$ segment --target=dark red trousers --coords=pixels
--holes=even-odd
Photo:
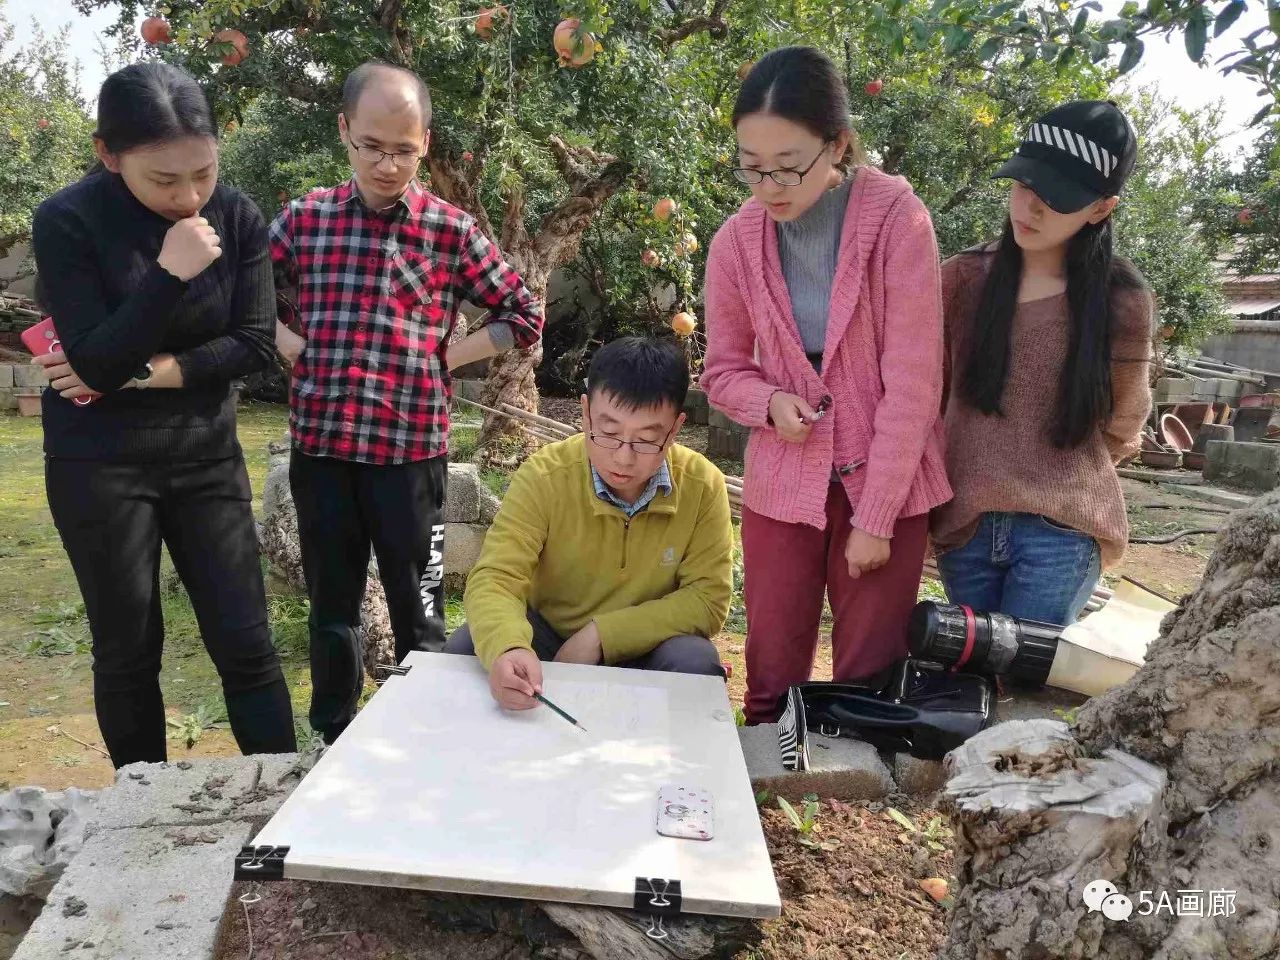
[[[840,681],[869,676],[908,654],[906,625],[917,598],[927,544],[928,515],[899,519],[894,528],[890,559],[884,567],[855,579],[850,577],[844,553],[851,528],[852,507],[842,485],[832,483],[826,506],[827,522],[825,530],[777,521],[743,509],[742,530],[748,632],[746,646],[747,691],[744,707],[749,724],[777,720],[779,699],[791,685],[808,681],[813,666],[825,593],[829,597],[833,615],[833,679]]]

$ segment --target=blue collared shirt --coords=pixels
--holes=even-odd
[[[633,503],[628,504],[615,495],[604,482],[593,466],[591,471],[595,492],[598,498],[621,509],[629,519],[642,512],[654,499],[660,490],[664,496],[669,496],[674,488],[668,464],[664,459],[660,469],[653,475],[638,499]]]

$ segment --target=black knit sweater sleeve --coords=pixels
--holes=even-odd
[[[32,232],[33,250],[41,282],[41,301],[53,320],[68,361],[87,386],[104,394],[125,385],[160,348],[171,312],[188,286],[152,260],[128,295],[111,309],[98,250],[97,234],[107,226],[87,220],[84,208],[64,201],[62,193],[43,203],[34,214]]]
[[[276,313],[274,283],[265,222],[256,206],[238,191],[228,191],[233,195],[228,226],[235,230],[236,242],[232,247],[239,259],[235,265],[229,327],[225,334],[175,355],[183,374],[184,387],[202,386],[215,381],[229,381],[267,367],[275,358],[274,327]]]

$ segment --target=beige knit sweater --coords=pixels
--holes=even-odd
[[[957,381],[964,365],[975,312],[992,256],[961,253],[941,265],[946,346],[945,422],[948,472],[955,499],[932,512],[932,539],[939,550],[961,546],[972,536],[983,512],[1029,512],[1091,535],[1099,541],[1104,567],[1120,562],[1127,544],[1128,527],[1123,494],[1114,465],[1139,449],[1141,430],[1152,405],[1147,373],[1152,355],[1153,299],[1147,290],[1118,290],[1113,298],[1112,377],[1114,408],[1111,418],[1079,447],[1058,450],[1048,436],[1055,415],[1059,377],[1068,346],[1068,306],[1065,294],[1019,304],[1013,324],[1009,375],[1002,399],[1003,415],[986,416],[959,397]]]

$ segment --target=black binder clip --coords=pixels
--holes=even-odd
[[[242,847],[235,859],[234,879],[263,881],[284,879],[284,868],[289,846],[253,846],[247,845]]]

